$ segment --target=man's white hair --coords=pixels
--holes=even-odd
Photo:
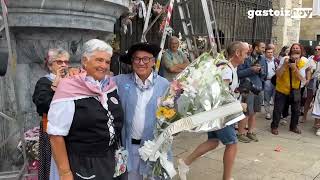
[[[91,56],[94,51],[104,51],[112,55],[113,51],[112,47],[107,43],[101,40],[97,39],[92,39],[84,43],[83,47],[82,58],[85,57]]]

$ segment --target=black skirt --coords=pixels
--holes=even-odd
[[[51,157],[51,147],[48,134],[45,131],[44,133],[43,124],[41,120],[40,124],[39,141],[39,166],[38,179],[41,180],[49,180],[50,169]]]
[[[108,150],[105,156],[100,157],[102,156],[95,157],[79,155],[72,153],[68,152],[68,156],[71,170],[73,174],[74,180],[92,179],[93,180],[126,180],[128,175],[124,174],[119,177],[113,178],[114,173],[115,163],[114,151],[112,150]]]

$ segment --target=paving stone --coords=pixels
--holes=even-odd
[[[304,175],[300,173],[296,173],[288,171],[279,170],[275,170],[274,172],[270,174],[263,177],[263,180],[313,180],[313,178],[309,176]]]
[[[311,167],[310,167],[306,169],[303,173],[303,174],[311,177],[315,177],[314,178],[318,176],[319,175],[320,165],[320,161],[315,162]]]
[[[279,126],[280,135],[276,136],[270,133],[270,121],[265,120],[263,114],[259,113],[257,116],[257,135],[260,142],[242,143],[238,143],[238,151],[233,170],[233,176],[235,180],[302,180],[320,180],[320,138],[314,135],[312,127],[313,121],[309,120],[305,123],[298,126],[304,132],[300,135],[288,131],[289,125],[285,126]],[[223,162],[224,146],[220,144],[216,149],[205,154],[191,165],[191,170],[188,176],[188,180],[217,180],[221,179],[223,171]],[[176,159],[187,156],[201,143],[208,139],[205,133],[198,134],[186,133],[181,133],[174,139],[174,154]],[[281,152],[274,151],[277,146],[280,146]],[[174,178],[178,180],[178,176]]]

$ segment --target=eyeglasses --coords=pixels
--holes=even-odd
[[[56,62],[58,65],[62,65],[64,62],[65,65],[69,65],[69,61],[58,60],[56,60],[52,62]]]
[[[150,61],[156,59],[153,57],[148,57],[146,56],[141,58],[139,57],[133,57],[132,60],[135,64],[139,64],[141,61],[145,64],[149,63]]]
[[[315,51],[320,51],[320,48],[315,48]]]

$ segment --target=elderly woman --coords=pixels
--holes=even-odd
[[[163,74],[165,78],[169,81],[172,81],[175,76],[179,73],[181,72],[188,66],[189,62],[189,61],[186,56],[182,51],[178,49],[179,47],[179,40],[176,36],[172,36],[170,39],[169,44],[169,48],[163,55],[162,64],[163,70]]]
[[[53,155],[59,171],[60,180],[86,179],[107,180],[118,179],[113,177],[115,170],[115,152],[120,143],[120,136],[122,125],[123,113],[119,98],[117,94],[117,88],[115,84],[108,75],[112,53],[112,48],[106,43],[97,39],[91,39],[83,45],[82,66],[85,71],[78,75],[64,79],[59,83],[48,113],[48,132],[50,138]]]
[[[47,121],[47,115],[54,93],[59,82],[66,74],[66,69],[68,68],[69,60],[69,53],[62,49],[49,49],[45,63],[49,73],[43,77],[38,80],[36,84],[33,96],[33,101],[36,106],[37,111],[42,118],[40,125],[39,151],[39,156],[40,166],[39,170],[38,179],[45,180],[49,180],[50,169],[51,157],[51,147],[49,141],[48,134],[46,133]],[[51,173],[54,174],[54,172]]]

